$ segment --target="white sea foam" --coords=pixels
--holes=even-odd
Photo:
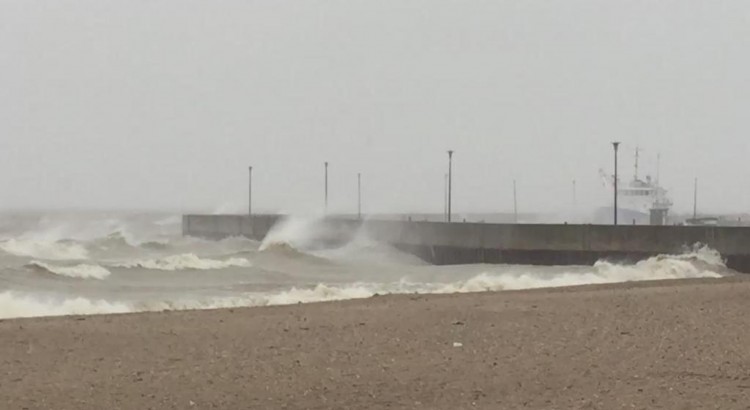
[[[118,236],[133,247],[144,243],[179,234],[180,216],[174,215],[118,213],[105,212],[101,213],[75,213],[58,212],[45,215],[16,215],[12,217],[11,231],[5,236],[27,241],[34,241],[55,242],[63,240],[71,240],[83,243],[100,240],[113,236]]]
[[[239,296],[204,298],[186,298],[170,300],[130,302],[120,301],[94,300],[82,297],[68,298],[56,298],[16,293],[9,291],[0,293],[0,318],[78,315],[175,310],[194,310],[292,304],[362,298],[367,298],[374,294],[373,287],[365,285],[357,285],[338,287],[321,284],[311,289],[293,289],[276,293],[249,293]]]
[[[249,260],[242,258],[232,258],[225,260],[207,259],[203,259],[194,254],[184,254],[174,255],[158,259],[153,259],[130,262],[114,265],[115,267],[128,268],[140,268],[166,271],[189,270],[203,270],[222,269],[232,267],[248,267],[252,265]]]
[[[156,301],[126,302],[122,301],[93,300],[82,297],[68,298],[57,298],[17,293],[9,291],[0,293],[0,319],[26,317],[80,315],[175,310],[191,310],[291,304],[302,302],[326,301],[369,297],[374,293],[366,288],[348,287],[339,288],[319,284],[316,288],[307,290],[298,289],[272,294],[253,293],[234,297],[223,297],[200,299],[183,299]]]
[[[297,249],[305,249],[313,242],[319,232],[321,218],[289,216],[277,222],[266,235],[258,250],[263,251],[271,247],[282,245],[288,246]]]
[[[88,258],[88,252],[82,245],[75,243],[54,241],[17,239],[13,238],[0,243],[0,249],[6,253],[18,256],[24,256],[47,260],[84,260]]]
[[[0,293],[0,319],[9,318],[46,316],[80,315],[117,313],[123,313],[132,311],[132,308],[122,303],[113,303],[102,300],[92,300],[81,297],[59,299],[19,294],[13,292],[7,291]]]
[[[280,305],[364,298],[374,295],[372,287],[356,285],[339,287],[320,284],[310,289],[294,289],[273,293],[248,293],[237,296],[220,297],[201,299],[184,299],[142,302],[133,305],[133,309],[137,311],[189,310],[193,310],[259,306]]]
[[[468,280],[448,284],[440,288],[434,289],[435,293],[475,292],[571,286],[589,284],[615,283],[635,281],[700,278],[702,277],[715,278],[721,277],[723,272],[728,271],[719,253],[706,247],[702,247],[681,255],[661,255],[640,261],[633,265],[618,264],[602,261],[595,263],[593,272],[565,272],[553,274],[501,274],[483,273]]]
[[[720,277],[722,272],[727,270],[723,260],[718,252],[706,247],[702,247],[681,255],[661,255],[640,261],[633,265],[622,265],[601,261],[597,262],[594,267],[598,275],[604,278],[609,282],[633,281],[655,279],[676,279],[706,277]]]
[[[226,297],[210,297],[188,296],[178,299],[132,302],[96,300],[81,298],[58,299],[40,298],[8,292],[0,293],[0,317],[14,317],[154,311],[276,305],[365,298],[378,294],[423,293],[455,293],[493,291],[633,281],[711,277],[721,277],[726,268],[718,253],[705,247],[683,255],[671,255],[653,257],[632,265],[620,265],[607,262],[599,262],[590,270],[553,271],[530,273],[501,271],[497,272],[488,271],[467,279],[448,283],[428,282],[412,282],[406,279],[390,283],[379,283],[319,284],[313,287],[297,287],[282,291],[270,292],[249,292]],[[194,256],[188,258],[154,261],[152,266],[158,266],[162,269],[184,269],[188,266],[202,266],[206,269],[218,269],[214,267],[205,268],[212,263],[219,263],[223,266],[232,265],[232,260],[207,262]],[[236,260],[234,264],[243,265],[250,262]]]
[[[180,224],[183,218],[179,215],[174,215],[155,221],[154,224],[159,226],[176,225]]]
[[[272,294],[260,295],[258,297],[259,304],[268,305],[280,305],[315,302],[341,300],[367,298],[389,287],[378,284],[356,284],[341,286],[336,286],[320,284],[311,289],[300,288],[293,288],[289,291],[285,291]]]
[[[28,264],[34,268],[39,269],[52,274],[73,278],[84,279],[104,279],[111,274],[107,269],[98,265],[85,264],[81,264],[73,266],[57,266],[38,261],[33,261]]]

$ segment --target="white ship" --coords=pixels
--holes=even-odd
[[[629,183],[623,183],[622,178],[618,178],[617,190],[618,194],[618,219],[621,224],[635,223],[640,224],[665,224],[667,215],[673,203],[667,196],[667,190],[660,186],[658,178],[654,179],[647,175],[644,180],[639,177],[638,170],[639,149],[636,149],[635,160],[635,170],[633,178]],[[614,175],[607,174],[601,169],[600,174],[606,186],[611,193],[614,188]],[[609,220],[612,221],[613,206],[604,209],[609,210]],[[606,213],[603,209],[597,219],[606,219]]]

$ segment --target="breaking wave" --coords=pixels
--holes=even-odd
[[[83,260],[88,259],[88,252],[85,247],[77,243],[58,241],[36,240],[17,239],[13,238],[0,242],[0,250],[12,255],[30,257],[47,260]]]
[[[260,251],[264,251],[270,248],[275,248],[286,247],[297,250],[306,247],[315,235],[316,226],[320,219],[297,217],[285,217],[274,225],[263,240],[259,248]]]
[[[130,262],[116,265],[114,267],[125,268],[139,268],[168,271],[187,270],[203,270],[222,269],[232,267],[248,267],[252,266],[251,262],[244,258],[232,258],[225,260],[207,259],[203,259],[194,254],[187,254],[173,255],[158,259],[153,259]]]
[[[655,279],[675,279],[709,277],[720,277],[728,270],[720,254],[716,251],[704,246],[695,248],[691,251],[677,255],[660,255],[640,261],[633,265],[614,264],[604,261],[596,262],[594,267],[598,275],[611,281],[633,281]]]
[[[81,297],[57,299],[18,294],[10,291],[0,293],[0,319],[11,318],[30,317],[76,315],[100,314],[123,313],[134,311],[131,307],[126,304],[120,303],[113,303],[103,300],[93,300]]]
[[[310,289],[294,289],[273,293],[250,293],[240,296],[221,297],[204,299],[182,299],[170,301],[143,302],[133,305],[134,310],[141,311],[188,310],[195,310],[278,305],[285,305],[301,303],[318,302],[364,298],[370,297],[374,294],[371,288],[364,285],[356,285],[338,287],[320,284]]]
[[[288,243],[274,243],[266,246],[260,251],[261,255],[271,255],[286,261],[296,261],[304,263],[319,265],[323,264],[327,264],[330,262],[327,258],[313,254],[301,251]]]
[[[714,278],[721,277],[727,270],[719,254],[706,247],[684,255],[667,255],[650,258],[632,265],[623,265],[606,262],[598,262],[592,271],[578,272],[540,273],[483,272],[468,279],[446,283],[413,282],[406,279],[390,283],[356,283],[336,285],[321,284],[311,287],[294,287],[287,290],[272,292],[247,292],[235,296],[207,298],[187,297],[181,299],[133,302],[93,300],[80,297],[63,299],[41,298],[9,292],[0,293],[0,318],[81,314],[121,313],[128,312],[221,308],[277,305],[366,298],[379,294],[402,294],[406,293],[437,294],[508,290],[652,280],[698,278],[703,277]],[[185,258],[168,262],[164,260],[145,265],[177,269],[178,264],[198,266],[214,263],[223,266],[250,263],[246,260],[210,261],[202,260],[194,256],[179,255]]]
[[[337,232],[328,230],[316,218],[287,218],[276,225],[261,244],[242,238],[213,241],[182,237],[179,232],[180,218],[173,215],[84,215],[14,218],[3,223],[0,244],[0,283],[20,287],[0,289],[0,318],[260,306],[365,298],[380,294],[477,292],[666,279],[719,277],[728,272],[719,254],[707,248],[692,249],[681,255],[661,255],[632,264],[621,264],[605,261],[583,267],[474,266],[444,267],[426,266],[418,259],[376,242],[370,242],[365,235],[349,238],[347,244],[329,241],[339,236]],[[197,274],[173,275],[171,271],[201,271]],[[50,277],[65,277],[64,281],[49,281]],[[202,274],[225,269],[220,274]]]
[[[132,244],[137,244],[157,238],[179,234],[181,217],[177,215],[148,213],[112,212],[75,212],[59,211],[48,213],[14,213],[0,216],[5,225],[3,231],[12,237],[28,240],[34,240],[57,241],[65,239],[80,241],[89,241],[117,234],[127,239]]]
[[[263,251],[269,247],[281,245],[288,245],[293,248],[304,251],[324,249],[342,246],[354,239],[351,227],[346,224],[338,226],[327,223],[325,218],[315,217],[286,216],[275,224],[268,233],[261,244],[259,250]]]
[[[90,243],[98,248],[106,249],[129,248],[135,248],[140,244],[122,232],[118,231],[110,234],[104,237],[95,239],[90,242]]]
[[[56,275],[81,279],[104,279],[111,274],[106,268],[97,265],[83,264],[72,266],[56,266],[38,261],[31,261],[28,266],[37,270]]]
[[[638,281],[701,278],[718,278],[723,276],[728,270],[719,253],[706,247],[700,247],[688,253],[677,255],[660,255],[643,260],[631,265],[613,263],[605,261],[596,261],[593,272],[565,272],[554,274],[531,274],[527,273],[498,275],[489,273],[483,273],[468,280],[445,285],[434,290],[435,293],[450,293],[492,291],[560,287],[593,284],[616,283]]]
[[[186,298],[173,300],[132,302],[97,300],[82,297],[64,298],[41,297],[17,293],[10,291],[0,293],[0,319],[9,318],[124,313],[175,310],[193,310],[293,304],[299,303],[329,301],[370,297],[374,294],[370,288],[358,285],[342,287],[334,287],[321,284],[312,289],[293,289],[273,294],[251,293],[240,296],[193,299]]]

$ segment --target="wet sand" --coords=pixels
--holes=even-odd
[[[363,300],[278,307],[14,320],[0,320],[0,409],[414,409],[583,408],[748,409],[750,401],[750,278],[737,277],[717,280],[692,280],[579,287],[562,289],[435,296],[381,296]]]

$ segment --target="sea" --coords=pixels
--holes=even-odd
[[[600,261],[591,266],[466,265],[433,266],[360,233],[350,243],[326,250],[313,242],[316,216],[291,216],[278,223],[262,242],[239,237],[215,241],[181,236],[181,215],[155,212],[98,211],[94,212],[21,212],[0,214],[0,319],[27,317],[101,314],[295,304],[361,298],[387,294],[436,294],[497,291],[648,280],[719,277],[730,274],[718,252],[697,246],[675,255],[662,255],[626,265]]]

